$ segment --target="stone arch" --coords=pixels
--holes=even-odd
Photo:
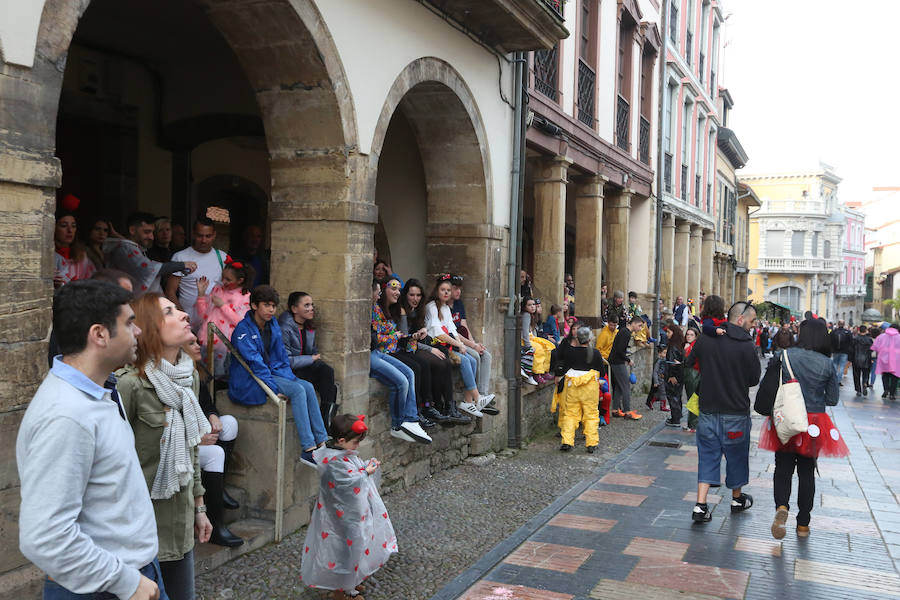
[[[493,369],[495,374],[500,374],[502,350],[499,339],[484,340],[486,330],[498,331],[501,325],[496,302],[501,293],[504,228],[493,226],[493,186],[489,147],[485,126],[474,95],[459,72],[446,62],[434,57],[423,57],[409,63],[397,76],[386,97],[374,132],[370,161],[369,180],[374,200],[380,159],[389,140],[388,130],[394,116],[401,112],[412,131],[418,149],[424,175],[426,213],[424,237],[426,279],[440,272],[460,273],[465,278],[464,293],[468,323],[475,338],[488,344],[494,357]]]

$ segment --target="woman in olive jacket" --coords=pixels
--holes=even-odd
[[[171,600],[194,600],[193,546],[195,533],[201,543],[207,542],[213,529],[206,515],[197,449],[203,435],[212,430],[198,403],[199,378],[190,357],[181,350],[182,345],[194,338],[187,315],[166,298],[157,294],[146,294],[134,302],[135,323],[141,330],[137,343],[137,359],[134,366],[120,371],[117,387],[126,416],[134,431],[136,450],[150,493],[156,517],[161,571],[167,594]]]

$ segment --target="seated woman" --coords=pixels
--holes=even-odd
[[[378,302],[382,294],[381,285],[378,281],[373,281],[372,300],[373,304],[371,326],[370,377],[375,379],[388,386],[390,392],[389,401],[389,409],[392,425],[390,436],[410,442],[431,443],[431,439],[419,424],[416,405],[414,372],[406,365],[391,355],[396,349],[402,335],[386,318]]]
[[[538,311],[541,303],[538,299],[527,298],[523,304],[522,323],[522,373],[527,383],[534,385],[548,381],[553,378],[550,369],[550,354],[555,347],[554,343],[537,335],[540,330]]]
[[[431,370],[431,396],[433,407],[439,415],[433,415],[426,412],[425,416],[444,425],[466,425],[472,422],[472,417],[461,413],[453,401],[453,377],[451,368],[453,364],[442,351],[438,349],[425,328],[425,311],[421,302],[425,295],[425,289],[418,279],[409,279],[400,294],[400,330],[406,335],[413,333],[423,334],[416,343],[417,348],[413,357],[427,364]]]
[[[433,428],[437,422],[426,416],[426,412],[438,418],[441,422],[447,420],[434,409],[432,399],[432,382],[430,365],[423,360],[416,358],[419,340],[425,337],[425,331],[404,331],[400,328],[402,312],[399,302],[402,285],[398,278],[390,276],[384,284],[382,295],[379,299],[378,305],[386,320],[385,326],[396,331],[401,334],[396,350],[389,355],[400,361],[413,371],[416,388],[415,390],[419,415],[419,423],[424,428]]]
[[[288,296],[288,309],[279,316],[278,320],[282,333],[282,337],[292,370],[297,377],[311,383],[320,397],[320,409],[326,429],[330,431],[332,419],[337,412],[337,392],[333,368],[323,361],[316,345],[316,334],[313,324],[315,310],[312,297],[307,292],[295,291]]]
[[[56,223],[54,231],[54,274],[53,279],[54,287],[58,288],[71,281],[90,278],[96,269],[88,257],[84,247],[76,238],[77,225],[74,213],[79,203],[78,199],[70,194],[64,198],[56,214]]]
[[[557,346],[561,341],[562,337],[560,327],[560,321],[564,322],[564,312],[562,306],[555,304],[551,304],[550,315],[545,321],[542,327],[542,336],[554,342]]]
[[[207,297],[206,292],[210,283],[206,276],[200,277],[197,282],[198,296],[196,303],[196,311],[202,322],[197,335],[200,345],[204,348],[207,342],[208,323],[213,322],[229,340],[235,328],[250,309],[250,285],[256,274],[251,266],[233,261],[227,255],[221,277],[222,283],[216,285]],[[214,353],[214,373],[219,379],[225,376],[225,360],[227,350],[219,338],[213,338]]]
[[[192,359],[199,377],[199,386],[198,401],[203,412],[210,424],[212,431],[202,436],[198,450],[198,459],[201,471],[201,479],[205,492],[204,496],[207,506],[207,514],[212,526],[211,543],[228,547],[242,546],[244,540],[230,531],[224,521],[224,509],[234,510],[239,508],[239,504],[227,492],[224,486],[224,476],[228,461],[232,453],[238,432],[238,422],[232,415],[219,415],[214,398],[210,391],[209,384],[212,378],[203,363],[201,345],[195,339],[181,347]]]
[[[462,293],[463,277],[455,274],[451,280],[453,301],[451,309],[454,324],[457,328],[458,336],[466,346],[466,353],[477,361],[477,369],[476,378],[479,390],[487,395],[490,391],[492,356],[483,344],[477,342],[472,334],[467,321],[465,307],[461,297]]]
[[[89,259],[96,269],[99,270],[106,268],[106,258],[103,252],[103,244],[107,238],[111,229],[109,221],[104,218],[98,217],[93,217],[87,222],[88,226],[87,237],[85,247],[86,253]]]
[[[482,409],[488,406],[494,399],[494,394],[481,395],[478,389],[475,377],[478,362],[466,353],[466,346],[457,336],[457,331],[452,319],[451,304],[452,287],[450,274],[441,274],[437,279],[429,300],[425,308],[425,325],[427,333],[450,355],[457,356],[465,389],[465,400],[458,405],[460,409],[476,417],[483,417]]]

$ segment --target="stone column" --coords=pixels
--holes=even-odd
[[[600,327],[601,275],[603,240],[602,241],[604,197],[603,186],[609,179],[600,175],[587,178],[578,186],[576,200],[576,232],[574,276],[576,284],[576,313],[579,318],[595,328]]]
[[[632,190],[627,188],[611,194],[606,205],[608,215],[607,220],[609,227],[608,253],[607,253],[609,276],[609,292],[610,298],[615,290],[620,290],[627,295],[628,289],[629,257],[629,225],[631,205]]]
[[[537,162],[538,171],[534,180],[535,213],[534,220],[534,279],[535,287],[545,298],[546,303],[559,303],[563,297],[565,248],[565,229],[567,170],[572,161],[562,155]]]
[[[669,214],[664,216],[662,224],[661,255],[661,267],[660,296],[663,301],[664,306],[672,306],[674,303],[673,276],[675,247],[675,232],[676,224],[674,215]]]
[[[677,221],[674,235],[674,250],[673,254],[674,258],[673,277],[673,303],[676,296],[682,296],[686,302],[689,296],[688,287],[688,283],[690,244],[690,223],[686,221]]]
[[[701,244],[702,240],[703,228],[698,225],[692,225],[690,229],[688,281],[688,296],[694,300],[695,304],[695,312],[699,307],[698,305],[701,282],[702,258]]]
[[[702,235],[701,250],[700,290],[708,295],[714,293],[721,296],[721,289],[717,292],[713,292],[714,284],[714,276],[715,272],[713,263],[715,242],[714,237],[714,231],[705,228]]]

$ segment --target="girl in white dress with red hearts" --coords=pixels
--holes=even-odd
[[[196,334],[205,356],[209,321],[213,321],[229,341],[236,326],[250,309],[249,300],[252,282],[255,278],[255,271],[251,265],[232,260],[231,256],[226,256],[221,278],[223,282],[215,286],[208,296],[206,292],[210,282],[204,275],[197,281],[198,295],[195,308],[201,320],[202,324]],[[214,337],[214,357],[215,374],[219,379],[225,375],[224,368],[227,350],[219,337]]]
[[[376,486],[376,477],[380,462],[374,458],[364,462],[358,455],[357,449],[367,433],[364,415],[355,416],[344,414],[333,417],[331,431],[332,439],[324,446],[314,451],[313,456],[320,475],[320,492],[309,525],[302,555],[301,580],[311,588],[333,590],[335,600],[364,600],[358,589],[362,582],[384,565],[392,554],[397,553],[397,540],[390,520]]]

